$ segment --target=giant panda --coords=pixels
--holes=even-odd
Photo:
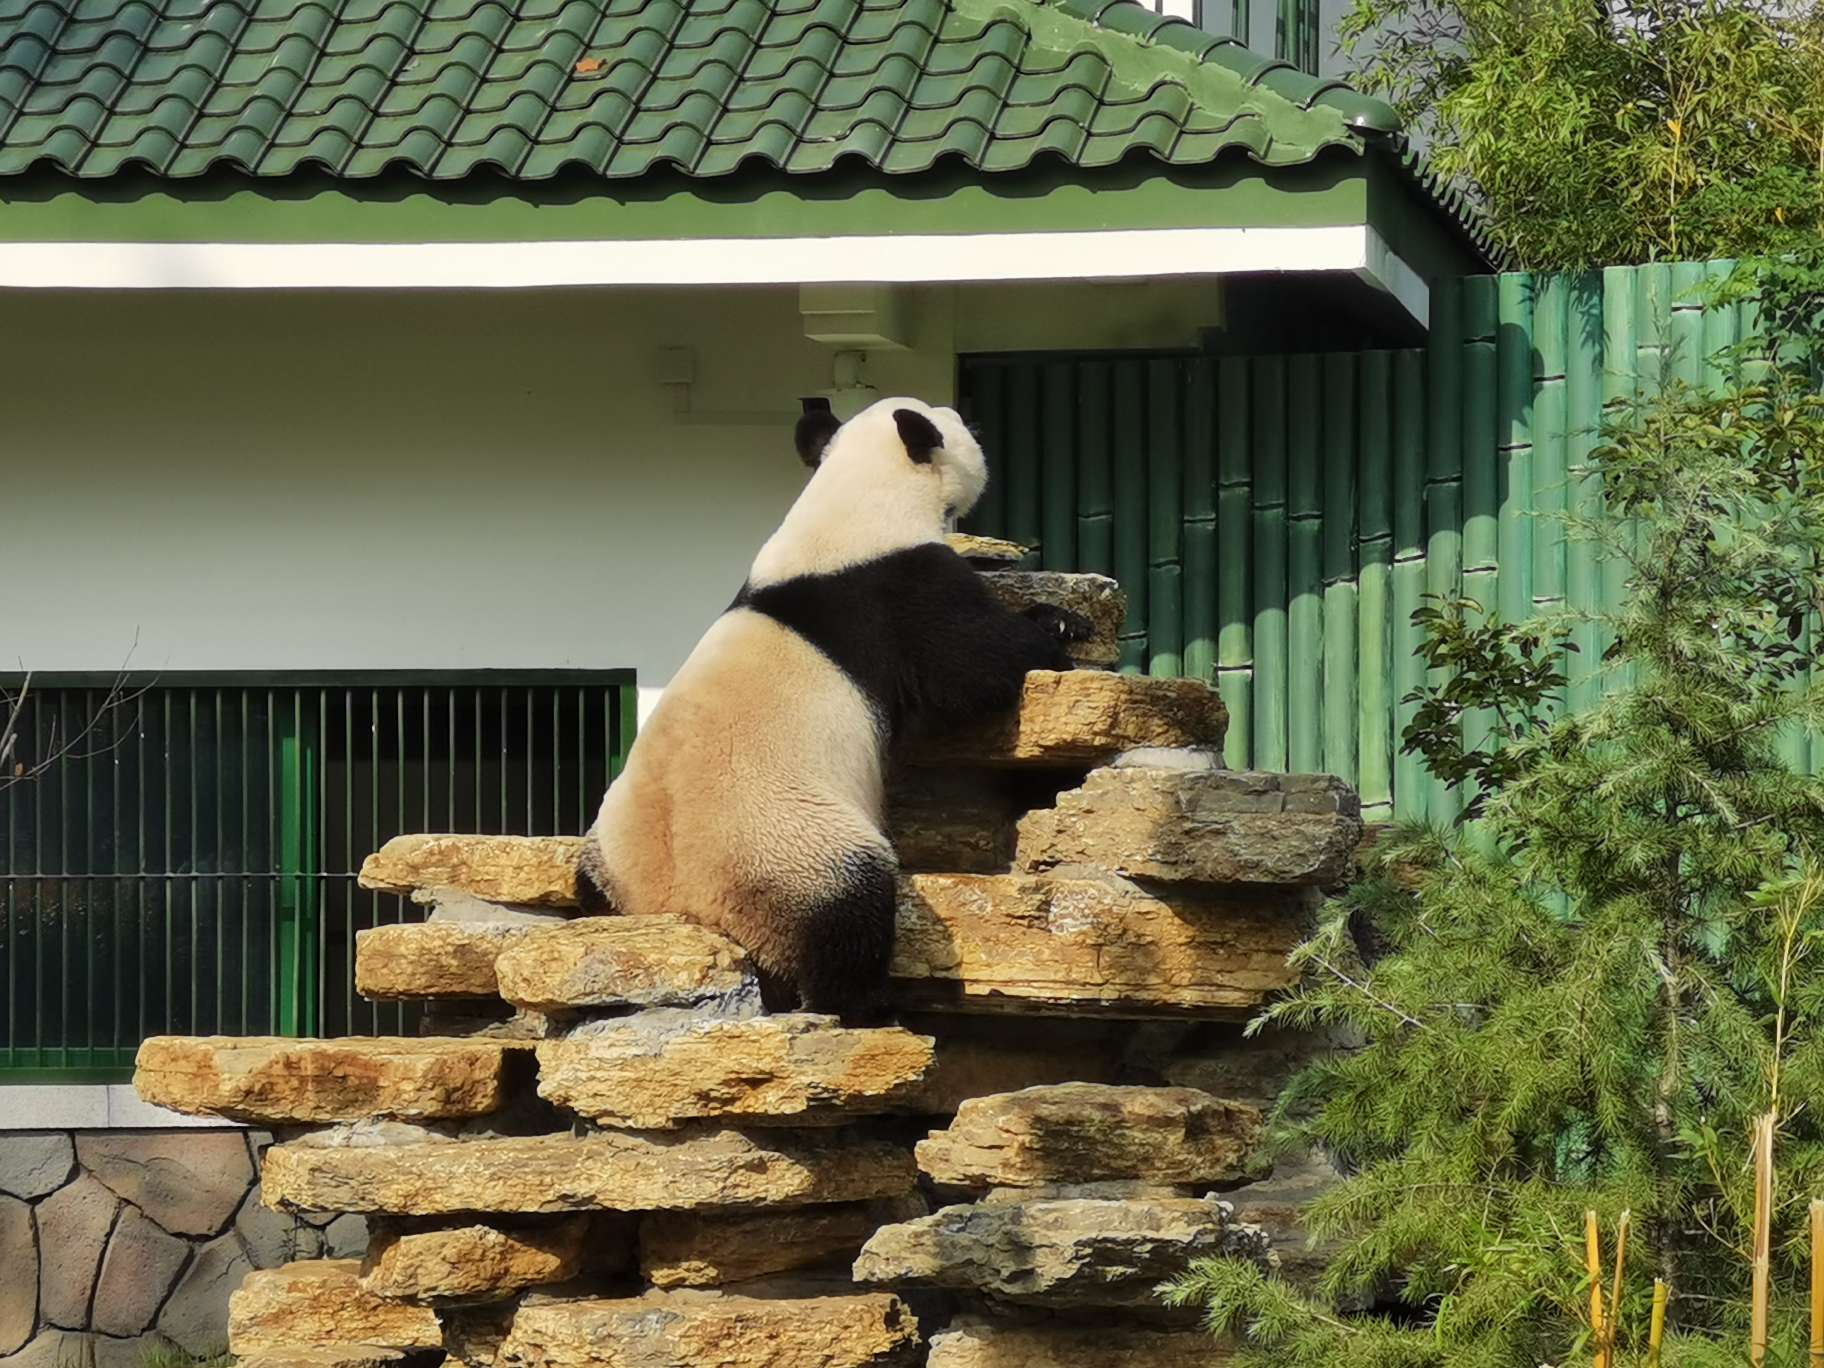
[[[711,626],[669,683],[603,800],[578,862],[579,900],[586,911],[674,915],[712,927],[744,947],[757,966],[765,1005],[863,1017],[879,1010],[893,943],[897,861],[883,828],[885,769],[894,739],[919,729],[956,727],[1016,704],[1028,670],[1071,668],[1066,646],[1090,631],[1082,616],[1043,604],[1019,613],[1002,606],[944,539],[948,521],[969,511],[986,487],[986,465],[978,443],[954,410],[889,397],[840,424],[827,412],[806,414],[795,433],[799,454],[814,472],[776,532],[764,543],[734,603]]]

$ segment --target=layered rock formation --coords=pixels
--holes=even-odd
[[[1265,1091],[1213,1045],[1294,979],[1285,958],[1305,930],[1318,888],[1339,878],[1361,831],[1353,794],[1326,776],[1235,775],[1219,768],[1224,708],[1206,684],[1077,670],[1029,676],[1020,708],[968,735],[921,739],[900,755],[890,821],[904,861],[891,989],[900,1024],[859,1028],[809,1014],[764,1015],[748,956],[723,937],[681,919],[574,916],[576,839],[424,835],[396,839],[367,860],[362,883],[433,908],[428,919],[362,933],[356,983],[368,997],[431,1003],[437,1034],[403,1041],[150,1040],[141,1055],[139,1087],[163,1106],[281,1129],[261,1168],[263,1201],[275,1211],[356,1213],[371,1229],[364,1259],[297,1263],[247,1280],[233,1302],[231,1348],[264,1367],[394,1364],[438,1352],[473,1368],[1139,1368],[1205,1362],[1220,1349],[1160,1308],[1154,1288],[1198,1257],[1282,1260],[1270,1233],[1296,1229],[1262,1187],[1257,1153]],[[1007,603],[1062,602],[1096,624],[1079,662],[1112,664],[1124,604],[1110,580],[995,569],[989,581]],[[1019,548],[971,546],[972,556],[1005,564]]]

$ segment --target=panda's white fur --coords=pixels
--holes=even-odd
[[[983,624],[984,640],[1020,638],[1026,657],[994,667],[1016,687],[1026,667],[1060,650],[1057,626],[1041,629],[992,605],[968,568],[941,545],[948,517],[968,512],[986,486],[986,466],[976,440],[953,410],[896,397],[875,403],[836,431],[809,483],[756,559],[741,598],[710,627],[663,693],[602,804],[582,856],[579,884],[623,914],[672,914],[718,929],[746,948],[777,990],[819,1009],[838,1009],[879,988],[890,952],[895,858],[883,829],[884,785],[893,711],[844,643],[824,640],[898,609],[900,565],[907,566],[906,597],[935,591],[929,581],[945,579],[957,605],[955,630],[964,632],[971,612],[1001,615]],[[895,628],[884,648],[883,676],[913,668],[940,644]],[[911,455],[904,433],[908,413],[923,416],[942,444],[922,458]],[[811,602],[829,632],[794,617],[779,595]],[[930,616],[951,618],[948,598]]]

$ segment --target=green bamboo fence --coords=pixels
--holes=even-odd
[[[1563,531],[1561,514],[1598,515],[1601,492],[1586,466],[1606,401],[1647,393],[1673,376],[1691,384],[1721,380],[1710,358],[1754,327],[1743,307],[1701,308],[1694,290],[1732,262],[1656,264],[1577,275],[1510,274],[1445,282],[1433,292],[1430,335],[1424,349],[1261,357],[1118,355],[966,358],[961,373],[963,401],[983,435],[995,478],[970,528],[1030,544],[1044,568],[1093,570],[1118,577],[1128,596],[1121,669],[1208,679],[1222,692],[1231,716],[1225,759],[1232,767],[1333,772],[1359,787],[1369,817],[1450,819],[1462,803],[1397,744],[1424,674],[1410,617],[1425,593],[1465,593],[1505,620],[1615,603],[1624,570]],[[1581,626],[1565,659],[1565,708],[1588,708],[1607,682],[1598,629]],[[1792,764],[1824,763],[1824,744],[1799,734],[1786,742]],[[1470,737],[1485,735],[1493,719],[1470,718]]]

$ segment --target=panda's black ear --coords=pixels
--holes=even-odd
[[[840,422],[830,410],[825,400],[816,408],[807,399],[804,411],[796,423],[795,442],[797,452],[805,466],[815,469],[820,463],[826,447],[840,426]]]
[[[931,462],[933,453],[944,445],[938,430],[928,417],[912,409],[899,409],[894,411],[894,418],[909,457],[913,462],[922,464]]]

